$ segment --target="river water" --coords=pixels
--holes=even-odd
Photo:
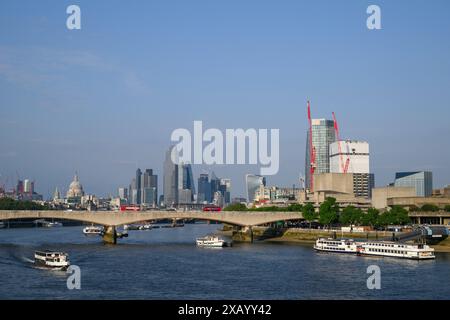
[[[195,247],[195,238],[211,233],[218,229],[220,225],[188,224],[180,228],[155,229],[147,231],[129,231],[129,238],[119,239],[116,246],[102,244],[101,237],[85,237],[82,233],[82,227],[0,229],[0,299],[450,299],[450,254],[438,253],[435,261],[413,261],[390,258],[369,258],[338,254],[316,253],[310,245],[257,242],[253,244],[236,244],[231,248],[208,249]],[[34,251],[41,249],[61,250],[69,253],[71,264],[79,266],[81,271],[81,290],[67,290],[67,274],[62,271],[49,271],[35,268],[32,263]],[[378,265],[381,271],[381,290],[371,290],[367,289],[367,268],[371,265]]]

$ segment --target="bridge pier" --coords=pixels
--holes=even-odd
[[[245,227],[246,230],[242,230],[244,229],[241,227],[237,230],[233,230],[232,235],[232,240],[238,242],[246,242],[253,243],[254,238],[253,231],[251,226]]]
[[[103,241],[108,244],[117,244],[117,234],[116,227],[114,226],[105,226],[103,236]]]

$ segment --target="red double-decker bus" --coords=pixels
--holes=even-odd
[[[203,211],[208,212],[213,211],[217,212],[222,210],[221,207],[214,205],[211,205],[203,207]]]
[[[120,207],[120,211],[140,211],[140,206],[136,205],[121,205]]]

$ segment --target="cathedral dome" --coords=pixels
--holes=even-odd
[[[77,174],[75,174],[74,179],[71,183],[69,187],[69,189],[66,195],[67,198],[80,197],[82,197],[84,194],[83,188],[80,182],[79,181]]]

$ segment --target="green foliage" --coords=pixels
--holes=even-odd
[[[310,203],[309,203],[304,206],[302,211],[303,217],[306,221],[310,222],[310,223],[318,218],[318,213],[316,213],[314,206]]]
[[[329,197],[320,205],[319,210],[319,223],[320,223],[327,226],[337,221],[339,212],[339,207],[336,202],[336,199],[334,198]]]
[[[371,227],[378,226],[379,224],[379,220],[378,222],[379,216],[379,212],[377,209],[373,208],[369,208],[366,214],[363,214],[362,217],[361,223],[366,226],[373,226]]]
[[[224,207],[224,211],[247,211],[248,209],[245,204],[239,203],[233,203],[235,204],[231,204],[225,208]]]
[[[0,198],[0,210],[48,210],[49,208],[47,207],[31,201],[18,201],[11,198]]]
[[[434,212],[439,211],[439,207],[435,205],[431,204],[425,204],[421,207],[421,211]]]
[[[407,210],[403,208],[398,206],[394,206],[391,210],[385,212],[379,216],[378,223],[380,226],[395,225],[404,225],[410,223],[410,218],[409,218]]]
[[[444,209],[446,212],[450,212],[450,205],[446,205]]]
[[[361,224],[363,218],[363,214],[362,210],[358,208],[358,209],[353,206],[347,206],[346,209],[345,207],[339,217],[339,221],[343,224],[354,225],[354,224],[358,225]]]
[[[247,208],[245,204],[237,203],[236,204],[232,204],[223,209],[225,210],[223,211],[247,211],[268,212],[302,212],[303,208],[304,207],[300,204],[292,204],[287,207],[270,206],[266,206],[257,208]]]

